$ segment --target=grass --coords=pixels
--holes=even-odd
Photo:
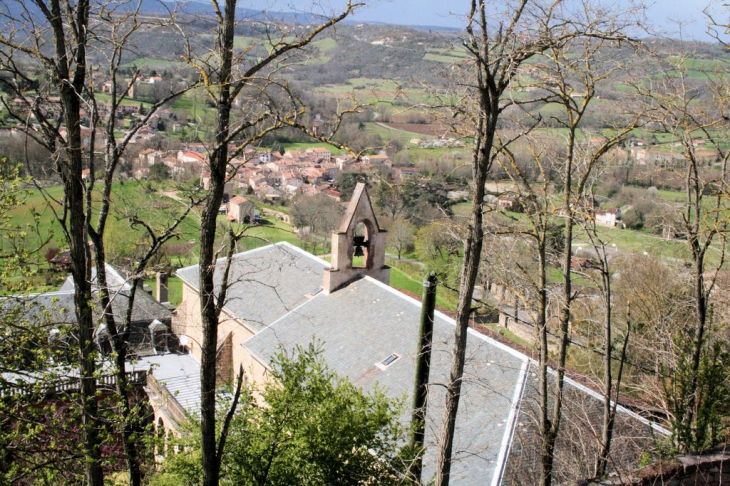
[[[446,57],[457,58],[464,58],[468,56],[467,52],[465,50],[462,46],[456,46],[449,48],[426,48],[427,53],[432,54],[438,55]]]
[[[442,157],[446,155],[460,154],[462,163],[466,165],[471,164],[471,154],[468,148],[458,148],[454,147],[450,148],[444,147],[428,148],[409,147],[409,154],[412,161],[417,164],[424,160],[430,160],[436,157]],[[429,137],[421,136],[422,139]]]
[[[181,279],[174,275],[168,278],[168,301],[175,306],[179,306],[182,301],[182,283]],[[156,278],[149,278],[144,280],[144,284],[147,285],[153,289],[152,295],[156,299],[158,299],[156,284]]]
[[[270,216],[267,216],[262,219],[262,224],[257,226],[247,226],[245,236],[239,243],[239,251],[245,251],[278,242],[285,241],[291,244],[299,247],[303,247],[301,240],[289,225]],[[242,225],[233,224],[237,229],[241,229]]]
[[[426,53],[423,58],[424,61],[430,61],[442,63],[451,64],[458,62],[463,61],[463,57],[459,57],[448,55],[443,55],[430,53]]]
[[[463,202],[451,206],[451,209],[456,217],[467,217],[471,215],[472,209],[472,204],[467,202]]]
[[[187,66],[186,64],[181,62],[177,62],[161,60],[149,58],[139,58],[134,61],[124,65],[121,67],[127,67],[145,69],[151,69],[160,67],[163,68],[172,66],[181,67]]]
[[[412,276],[410,276],[403,271],[395,267],[391,267],[390,272],[390,286],[397,289],[411,292],[419,296],[421,296],[423,292],[423,286],[422,282],[423,278],[417,279]],[[456,308],[455,304],[445,297],[443,288],[437,291],[436,304],[438,306],[452,312],[455,312]]]
[[[725,59],[714,59],[710,60],[706,59],[691,58],[680,61],[680,58],[676,56],[671,56],[667,59],[674,64],[681,63],[681,66],[686,69],[696,71],[703,71],[710,72],[727,71],[728,63]]]
[[[127,98],[119,104],[129,106],[137,106],[141,105],[145,108],[149,108],[153,105],[150,103],[141,101],[135,99]],[[95,97],[98,102],[108,103],[111,99],[111,95],[106,93],[95,93]]]
[[[685,260],[689,257],[686,242],[679,240],[667,240],[657,236],[644,232],[625,229],[602,227],[597,227],[598,236],[605,242],[609,252],[613,251],[618,252],[628,252],[640,254],[645,253],[659,259],[675,261],[678,259]],[[583,242],[587,246],[589,245],[577,235],[575,243],[579,245]]]
[[[533,348],[533,345],[527,341],[521,338],[509,330],[497,324],[491,323],[483,323],[482,326],[486,328],[503,336],[513,342],[527,348]]]
[[[141,243],[145,234],[141,227],[130,227],[129,218],[134,216],[149,223],[152,228],[159,229],[171,222],[180,212],[180,204],[154,191],[154,184],[129,181],[115,183],[112,192],[112,205],[107,225],[106,238],[107,253],[113,262],[114,257],[132,256],[135,247]],[[44,189],[46,195],[50,198],[48,203],[39,190],[33,190],[23,205],[9,212],[11,219],[11,224],[23,226],[31,222],[28,214],[37,213],[39,234],[29,233],[28,245],[37,245],[43,238],[50,238],[49,245],[64,249],[66,242],[59,224],[54,215],[54,210],[58,212],[63,195],[63,186],[54,186]],[[179,238],[184,241],[194,238],[197,233],[198,224],[193,216],[189,215],[178,228]],[[101,185],[97,184],[95,188],[93,205],[94,213],[92,220],[95,224],[100,204],[99,198]]]
[[[329,37],[322,39],[318,40],[313,43],[321,52],[327,52],[332,50],[337,47],[337,41],[334,39]]]
[[[326,143],[318,142],[300,142],[296,143],[288,143],[282,144],[286,151],[290,151],[297,150],[303,151],[310,148],[323,148],[327,149],[331,151],[333,155],[340,155],[346,153],[346,150],[342,149]]]
[[[425,138],[433,138],[428,136],[411,132],[389,128],[380,124],[371,122],[366,122],[365,127],[366,133],[379,135],[384,140],[398,140],[405,145],[408,144],[411,139],[416,138],[424,139]]]
[[[666,202],[671,203],[682,203],[686,201],[686,195],[683,193],[678,191],[662,190],[657,190],[656,194],[660,198]]]

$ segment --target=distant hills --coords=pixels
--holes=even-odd
[[[309,24],[322,21],[322,16],[304,12],[289,12],[260,10],[238,7],[239,18],[243,20],[277,22],[300,24]],[[214,12],[210,1],[194,1],[181,2],[162,0],[142,0],[142,12],[159,15],[171,12],[177,7],[181,13],[191,14],[213,14]],[[342,23],[351,24],[359,24],[364,23],[376,25],[402,25],[419,30],[442,31],[455,31],[461,29],[450,27],[431,25],[413,25],[368,21],[364,22],[358,20],[348,19]]]

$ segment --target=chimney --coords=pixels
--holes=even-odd
[[[157,298],[160,303],[168,302],[168,274],[164,272],[158,272],[156,277],[157,293]]]

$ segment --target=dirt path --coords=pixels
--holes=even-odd
[[[165,191],[161,192],[162,195],[168,197],[177,201],[184,202],[181,198],[177,196],[177,192],[175,191]]]
[[[278,211],[266,208],[262,208],[262,212],[265,214],[273,215],[277,217],[277,219],[281,220],[288,224],[292,224],[290,222],[290,216],[285,213]]]

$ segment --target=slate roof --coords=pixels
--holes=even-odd
[[[591,478],[594,474],[594,462],[585,458],[594,458],[598,453],[598,442],[601,432],[600,426],[603,418],[603,400],[596,392],[571,380],[566,380],[561,428],[555,447],[554,482],[558,484],[566,484],[578,478]],[[529,369],[524,393],[507,462],[503,485],[518,486],[529,484],[538,484],[540,467],[539,428],[539,401],[537,366],[533,362]],[[622,407],[618,407],[612,440],[609,470],[625,474],[640,467],[639,459],[644,452],[654,449],[657,438],[670,435],[669,431],[638,416]],[[554,381],[554,374],[549,374],[549,380]]]
[[[411,402],[421,303],[369,277],[361,278],[330,294],[312,291],[320,288],[325,262],[285,242],[236,255],[233,267],[234,282],[226,308],[233,314],[248,321],[257,333],[243,344],[262,365],[268,366],[274,353],[283,348],[289,351],[297,344],[306,345],[314,340],[322,341],[324,357],[331,369],[367,390],[380,385],[393,400],[405,399],[406,410]],[[451,476],[451,484],[518,484],[520,462],[512,461],[512,447],[521,455],[534,453],[534,429],[525,428],[531,408],[524,404],[535,395],[530,367],[536,365],[527,356],[470,329],[462,394],[457,420]],[[434,474],[436,449],[434,438],[440,424],[444,400],[444,386],[450,369],[455,321],[437,311],[435,321],[426,436],[426,451],[423,476],[426,480]],[[620,407],[621,422],[628,420],[644,436],[667,431],[650,427],[646,421]],[[599,403],[597,394],[566,378],[567,386],[575,396],[589,395],[594,404]],[[197,289],[198,266],[178,270],[178,276]],[[400,357],[388,366],[382,366],[382,361],[393,353]]]
[[[329,266],[328,263],[290,244],[284,242],[234,255],[232,263],[225,309],[232,314],[246,321],[253,330],[258,331],[307,300],[309,295],[322,286],[324,268]],[[199,265],[179,269],[176,273],[182,280],[195,289],[199,289]],[[225,259],[220,259],[217,263],[215,286],[218,292]]]
[[[377,384],[387,389],[387,394],[395,399],[406,397],[409,405],[413,384],[420,309],[420,303],[367,276],[329,295],[319,294],[243,343],[262,363],[268,364],[274,353],[281,348],[289,350],[297,344],[305,345],[315,339],[323,340],[325,360],[334,371],[366,389],[371,389]],[[468,360],[466,365],[454,447],[455,454],[451,480],[455,484],[488,484],[500,471],[500,455],[510,434],[513,397],[521,388],[521,378],[526,361],[525,357],[506,347],[470,330],[468,345]],[[437,312],[434,326],[431,383],[445,383],[450,369],[454,326],[452,320]],[[426,438],[427,452],[424,462],[424,479],[434,473],[436,447],[434,439],[441,418],[444,399],[443,387],[433,385],[430,389]],[[388,357],[393,352],[401,357],[382,371],[375,365]]]
[[[43,314],[48,313],[48,318],[59,324],[71,324],[76,322],[74,307],[74,296],[73,291],[61,291],[57,292],[49,292],[15,299],[16,302],[24,304],[26,308],[26,318],[38,320]],[[135,301],[132,314],[132,322],[149,323],[156,319],[170,323],[171,315],[170,310],[160,304],[145,292],[140,289],[135,294]],[[118,290],[112,297],[112,308],[115,318],[119,320],[124,318],[129,299],[129,290]],[[102,316],[102,310],[97,301],[94,311],[94,318],[98,321]]]
[[[200,410],[200,365],[190,354],[166,354],[164,355],[143,357],[131,362],[126,363],[127,372],[145,370],[154,376],[158,383],[165,386],[167,390],[188,413],[197,414]]]
[[[73,334],[76,321],[74,302],[74,286],[72,277],[69,277],[59,291],[23,296],[15,296],[2,298],[0,306],[8,309],[15,308],[21,318],[50,329],[70,326]],[[148,326],[156,319],[170,326],[172,314],[170,310],[158,302],[145,291],[138,289],[135,295],[130,333],[130,353],[135,355],[156,354]],[[108,282],[111,293],[111,306],[113,315],[119,324],[125,317],[130,295],[131,286],[113,267],[107,266]],[[92,296],[94,300],[93,315],[95,325],[102,324],[103,310],[98,299],[98,289],[93,279]]]

